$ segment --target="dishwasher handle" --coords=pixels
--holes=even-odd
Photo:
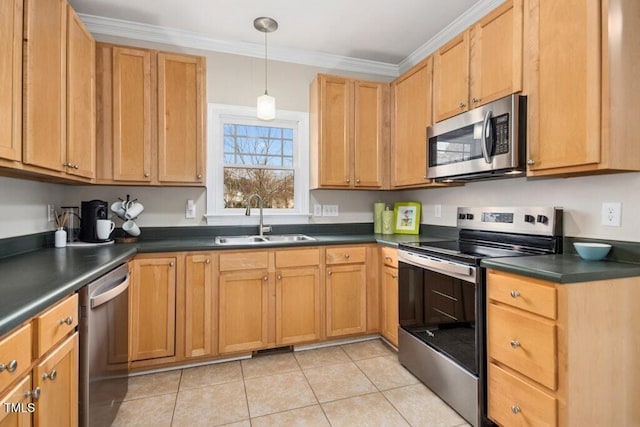
[[[130,281],[130,273],[127,272],[127,274],[119,280],[115,281],[113,287],[109,287],[108,290],[90,298],[90,306],[92,309],[96,308],[105,303],[115,298],[126,290],[128,289]]]

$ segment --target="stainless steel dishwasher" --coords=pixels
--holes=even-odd
[[[123,264],[79,290],[80,310],[80,336],[79,421],[80,426],[98,427],[111,425],[127,392],[128,386],[127,378],[128,370],[128,302],[129,272],[127,264]]]

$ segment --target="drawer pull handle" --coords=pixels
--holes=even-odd
[[[516,405],[512,405],[511,408],[512,413],[515,414],[519,414],[521,412],[521,408],[520,407]]]
[[[519,341],[515,340],[511,340],[510,342],[510,346],[514,349],[518,348],[521,345]]]
[[[510,294],[512,298],[516,298],[520,296],[521,295],[519,291],[515,290],[514,290],[510,292]]]
[[[49,374],[45,373],[42,375],[42,379],[45,380],[50,379],[48,380],[54,381],[57,377],[57,372],[54,368]]]
[[[350,257],[350,254],[348,253],[347,253],[343,256],[347,259],[351,258]]]
[[[12,360],[7,364],[0,364],[0,372],[2,372],[6,370],[10,373],[12,373],[16,371],[18,366],[18,363],[16,359]]]
[[[385,256],[385,260],[390,261],[392,261],[392,258],[389,256]]]
[[[68,325],[72,325],[73,323],[73,318],[72,316],[68,316],[67,318],[60,320],[60,325],[66,324]]]
[[[394,279],[397,279],[398,277],[398,275],[397,274],[393,274],[390,276]]]
[[[33,391],[27,391],[24,393],[24,397],[32,397],[33,400],[38,400],[40,396],[41,392],[41,391],[40,387],[36,387]]]

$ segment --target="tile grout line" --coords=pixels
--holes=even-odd
[[[176,393],[174,404],[174,407],[172,412],[170,426],[173,426],[178,400],[178,396],[180,391],[180,387],[182,382],[183,373],[183,369],[180,369],[180,377],[178,383],[178,387]]]
[[[317,404],[321,410],[325,419],[330,426],[332,425],[319,399],[315,391],[310,383],[308,378],[304,370],[301,365],[294,352],[293,356],[305,379],[305,380],[316,400]],[[309,350],[312,351],[314,350]]]
[[[244,368],[242,361],[239,361],[240,365],[242,379],[244,395],[245,397],[245,403],[247,408],[248,420],[250,425],[254,424],[251,421],[252,417],[251,416],[251,412],[249,404],[248,397]],[[250,360],[252,359],[248,359],[246,360]]]

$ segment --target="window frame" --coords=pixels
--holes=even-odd
[[[224,148],[223,125],[225,121],[250,125],[261,126],[286,127],[293,128],[294,136],[293,146],[294,178],[294,209],[276,208],[264,208],[264,224],[305,224],[309,222],[309,116],[307,112],[302,112],[282,110],[277,110],[277,118],[271,121],[264,121],[257,118],[255,108],[242,106],[208,103],[207,136],[207,212],[205,216],[209,225],[253,225],[258,223],[258,217],[257,212],[247,217],[243,208],[225,208],[223,199],[224,189]]]

